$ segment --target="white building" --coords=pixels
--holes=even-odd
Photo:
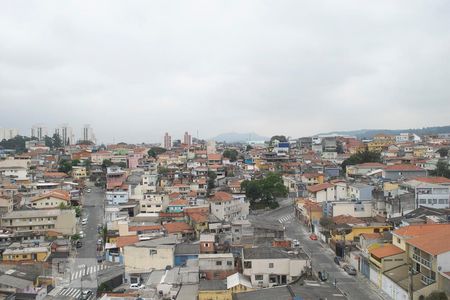
[[[59,135],[61,139],[63,145],[72,145],[74,142],[74,137],[72,128],[67,125],[68,124],[64,124],[59,127],[55,129],[55,134]]]
[[[30,160],[13,159],[9,158],[11,159],[1,160],[0,163],[0,175],[12,178],[16,180],[27,180],[28,178],[28,168],[30,164]]]
[[[140,213],[153,214],[156,216],[162,211],[165,211],[168,206],[170,200],[168,195],[166,194],[152,193],[148,193],[144,194],[144,199],[139,201]]]
[[[38,139],[39,140],[43,140],[44,138],[47,134],[47,129],[44,125],[38,124],[36,125],[34,125],[31,129],[31,137],[34,137]]]
[[[260,247],[256,248],[244,248],[242,257],[243,265],[243,274],[250,277],[251,282],[254,288],[258,288],[271,287],[277,285],[284,285],[288,284],[296,279],[304,273],[309,262],[309,257],[299,249],[296,253],[284,251],[278,248],[264,247]]]
[[[210,205],[210,210],[212,214],[221,220],[227,221],[231,221],[237,219],[244,219],[248,217],[249,211],[249,203],[245,200],[245,196],[239,195],[234,195],[224,192],[215,192],[215,195],[209,199]]]
[[[89,124],[85,124],[82,130],[82,140],[85,141],[90,141],[94,143],[96,142],[95,136],[93,130],[90,126]]]
[[[16,128],[0,128],[0,141],[2,141],[4,139],[9,140],[7,139],[11,139],[18,135],[19,135],[19,130]]]

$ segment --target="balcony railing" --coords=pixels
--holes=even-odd
[[[431,260],[430,262],[429,260],[424,258],[417,254],[413,254],[413,259],[418,262],[427,267],[429,268],[433,267],[432,266]]]
[[[434,283],[436,283],[434,282],[436,281],[431,278],[425,275],[422,275],[421,278],[422,283],[424,283],[426,285],[430,285]]]

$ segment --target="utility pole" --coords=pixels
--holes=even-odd
[[[409,276],[409,283],[408,287],[409,299],[412,300],[413,300],[413,276],[414,270],[412,264],[409,268],[408,274]]]

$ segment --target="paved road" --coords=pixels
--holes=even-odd
[[[64,276],[65,282],[50,293],[55,299],[80,299],[82,290],[90,290],[94,293],[88,299],[95,299],[96,288],[98,287],[97,280],[99,273],[106,272],[111,266],[97,263],[97,241],[100,237],[97,230],[97,225],[103,223],[105,192],[99,188],[89,185],[91,192],[84,195],[82,218],[88,218],[88,223],[80,228],[86,236],[81,240],[83,244],[81,248],[76,249],[76,257],[69,265],[67,270]]]
[[[263,218],[267,220],[277,221],[283,224],[286,229],[286,237],[299,240],[302,248],[312,257],[313,270],[316,275],[318,270],[326,270],[329,275],[329,281],[333,283],[336,278],[337,286],[350,300],[379,300],[383,298],[378,295],[379,291],[374,288],[362,275],[354,276],[350,276],[341,268],[336,265],[333,260],[335,255],[331,249],[326,245],[318,241],[314,241],[310,240],[308,230],[294,217],[293,206],[287,206],[255,217],[258,218]]]
[[[82,241],[84,246],[78,249],[77,258],[96,258],[97,254],[97,241],[100,237],[97,230],[98,224],[103,224],[104,207],[105,195],[104,191],[97,187],[91,185],[91,193],[84,193],[84,202],[83,207],[82,218],[88,217],[88,224],[81,227],[85,235],[85,239],[84,237]]]

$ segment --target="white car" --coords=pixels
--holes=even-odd
[[[90,193],[91,191],[91,189],[89,187],[87,190],[87,193]]]
[[[80,238],[84,238],[85,236],[84,232],[82,231],[80,231],[79,234]]]
[[[299,247],[300,246],[300,242],[298,240],[294,239],[292,243],[293,243],[294,247]]]
[[[130,289],[143,289],[145,286],[139,283],[134,283],[130,284]]]
[[[83,218],[81,222],[82,225],[87,225],[88,221],[88,219],[87,218]]]

